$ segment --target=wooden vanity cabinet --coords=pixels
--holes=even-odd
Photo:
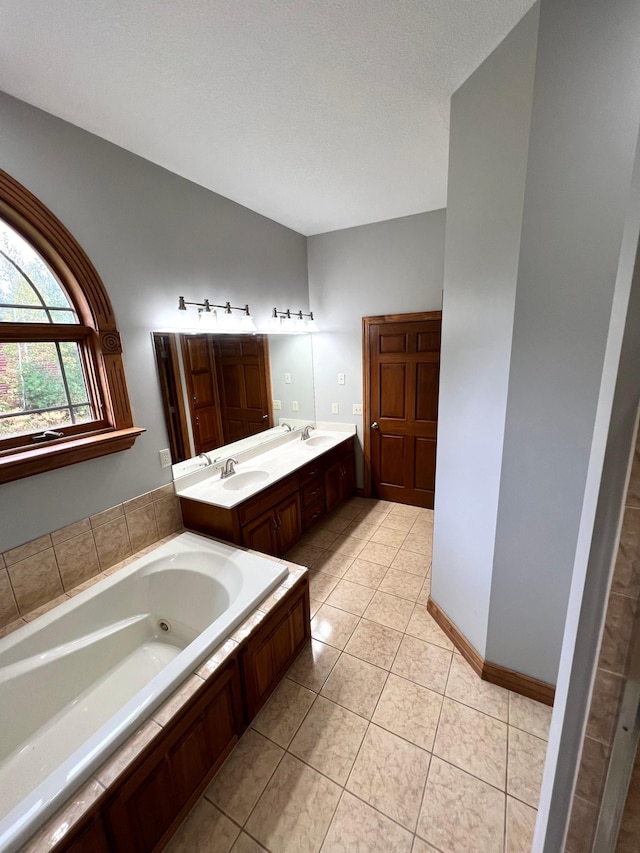
[[[328,454],[327,464],[325,468],[324,481],[325,503],[326,513],[330,512],[355,489],[355,453],[353,444],[343,443]]]
[[[180,499],[184,525],[189,529],[211,535],[257,551],[275,556],[283,556],[299,541],[303,534],[317,523],[355,489],[355,453],[354,436],[349,438],[277,483],[235,507],[228,509],[182,497]]]
[[[247,724],[254,718],[297,655],[310,634],[310,608],[308,583],[303,583],[289,600],[285,607],[278,608],[271,617],[262,624],[259,630],[246,644],[240,655],[240,663],[244,693],[245,711]]]

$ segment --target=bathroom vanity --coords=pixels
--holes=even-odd
[[[191,486],[183,486],[176,482],[185,527],[267,554],[282,556],[298,542],[302,536],[355,490],[355,454],[354,435],[320,430],[312,433],[308,444],[296,437],[288,442],[239,464],[236,473],[222,482],[219,474],[209,482],[205,480]]]

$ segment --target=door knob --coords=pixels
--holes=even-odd
[[[265,414],[262,416],[262,420],[264,420],[268,419],[268,414]]]
[[[371,429],[373,429],[378,430],[379,428],[377,421],[374,421],[371,425]]]

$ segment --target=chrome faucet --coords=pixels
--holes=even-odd
[[[310,424],[308,424],[302,429],[301,438],[302,441],[309,439],[310,435],[310,430],[315,429],[314,425]]]
[[[283,427],[285,427],[288,432],[291,432],[292,430],[292,429],[291,425],[285,422],[284,422],[280,425]]]
[[[212,464],[218,460],[212,460],[208,453],[206,452],[202,452],[198,455],[198,459],[204,459],[204,463],[205,467]]]
[[[225,462],[224,466],[221,471],[221,479],[224,479],[236,473],[233,465],[238,464],[238,460],[230,457]]]

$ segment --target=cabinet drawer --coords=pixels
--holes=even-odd
[[[325,515],[324,493],[324,489],[318,501],[302,511],[302,529],[304,533],[319,522]]]
[[[313,462],[307,465],[299,471],[299,483],[301,488],[305,486],[310,481],[323,473],[323,469],[322,456]]]
[[[321,471],[318,475],[301,488],[301,501],[303,510],[322,499],[324,496],[324,481]]]
[[[283,499],[293,492],[298,490],[298,479],[295,475],[289,477],[265,491],[256,497],[240,505],[239,510],[239,517],[240,525],[244,525],[248,522],[262,513],[271,509]]]

